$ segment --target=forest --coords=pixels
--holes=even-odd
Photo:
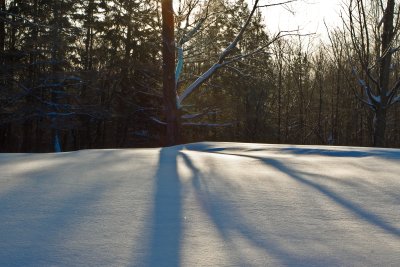
[[[172,17],[173,44],[169,50],[173,65],[167,66],[165,59],[165,28],[165,8],[172,8],[172,0],[0,0],[0,152],[55,152],[97,148],[154,147],[207,140],[214,141],[352,146],[400,147],[400,63],[400,6],[395,0],[376,1],[354,0],[343,1],[341,25],[334,28],[326,25],[328,40],[322,42],[315,34],[293,30],[271,32],[261,10],[272,5],[286,5],[284,1],[255,1],[254,7],[245,0],[176,0]],[[168,140],[167,130],[169,122],[165,99],[165,71],[173,69],[169,76],[173,88],[169,97],[174,98],[179,136],[175,141]],[[218,69],[200,83],[193,92],[187,90],[217,65]],[[224,53],[229,47],[229,55]]]

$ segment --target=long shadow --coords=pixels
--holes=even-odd
[[[336,150],[336,149],[309,148],[295,147],[288,147],[279,149],[280,152],[287,153],[291,153],[301,155],[315,155],[337,157],[351,157],[355,158],[370,157],[377,157],[385,159],[397,160],[400,159],[400,149],[383,149],[371,148],[368,150],[357,150],[357,148],[348,148],[344,147],[341,149]]]
[[[317,155],[321,156],[342,157],[357,157],[357,158],[377,155],[377,153],[370,152],[366,151],[348,150],[334,150],[328,149],[314,148],[316,149],[306,148],[291,147],[289,148],[284,148],[280,149],[281,152],[286,153],[290,153],[302,155]]]
[[[390,234],[400,237],[400,229],[397,228],[386,222],[379,217],[375,214],[364,209],[358,205],[344,198],[320,184],[306,179],[296,173],[296,171],[288,167],[280,162],[280,161],[269,158],[239,154],[230,153],[214,152],[210,153],[217,153],[221,154],[234,155],[242,157],[246,157],[256,159],[261,161],[266,164],[267,164],[288,175],[293,179],[314,189],[321,193],[341,206],[345,208],[354,214],[359,218],[364,220],[370,224],[380,228]]]
[[[323,146],[313,148],[311,147],[303,146],[298,147],[290,145],[280,145],[273,148],[268,147],[254,148],[244,150],[247,152],[252,152],[274,150],[281,153],[289,153],[301,155],[316,155],[336,157],[347,157],[351,158],[372,157],[376,157],[391,160],[396,160],[400,159],[400,149],[386,148],[346,147],[339,147],[331,149],[327,145],[325,149]],[[216,147],[214,145],[206,143],[194,143],[186,145],[187,149],[191,150],[215,153],[223,151],[243,150],[243,147],[222,146],[220,145]]]
[[[177,158],[179,151],[174,148],[162,148],[159,155],[159,166],[156,174],[155,185],[155,193],[153,203],[153,209],[151,230],[150,243],[148,250],[148,254],[145,266],[180,266],[180,260],[182,228],[181,213],[182,208],[181,199],[181,188],[177,168]]]
[[[274,257],[285,266],[304,266],[298,263],[300,259],[288,251],[275,241],[266,239],[265,235],[253,229],[253,227],[243,220],[243,216],[236,207],[218,195],[210,193],[207,188],[207,184],[201,177],[201,171],[197,168],[193,162],[186,154],[181,152],[180,154],[186,166],[191,170],[192,176],[192,185],[196,190],[196,196],[203,210],[209,217],[221,236],[222,236],[234,253],[230,254],[236,257],[234,260],[238,266],[246,266],[250,263],[246,261],[246,253],[236,247],[235,241],[232,237],[232,231],[238,233],[249,241],[253,245],[263,250]],[[311,264],[310,260],[307,264]]]
[[[327,180],[334,183],[339,184],[343,186],[350,187],[358,187],[363,188],[369,190],[375,190],[380,192],[385,195],[389,196],[395,200],[400,204],[400,194],[392,192],[388,190],[383,186],[379,186],[375,184],[373,184],[369,181],[363,181],[362,183],[359,181],[355,182],[350,179],[342,179],[334,177],[334,175],[329,175],[325,174],[323,175],[310,172],[300,171],[296,172],[298,173],[309,177],[312,177],[318,180]]]
[[[25,181],[14,188],[0,195],[0,213],[2,217],[0,224],[0,266],[18,266],[35,265],[40,262],[47,265],[60,265],[61,261],[70,257],[70,251],[62,249],[63,243],[74,230],[76,226],[79,226],[94,204],[100,200],[105,192],[112,190],[116,186],[109,182],[103,182],[99,181],[87,184],[88,188],[78,188],[70,191],[58,180],[57,176],[69,178],[64,174],[71,167],[75,168],[80,164],[70,160],[68,155],[57,154],[59,160],[47,169],[27,170],[18,174],[22,177],[28,177]],[[23,157],[25,163],[34,162],[43,156]],[[54,190],[63,190],[60,195],[54,194]],[[48,157],[48,161],[52,162],[52,157]]]

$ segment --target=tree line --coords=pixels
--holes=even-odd
[[[162,5],[172,5],[172,1],[158,0],[89,0],[83,1],[61,0],[0,0],[0,150],[11,152],[31,152],[64,151],[90,148],[139,147],[159,146],[173,143],[209,140],[222,141],[400,147],[399,86],[399,6],[394,0],[380,1],[347,0],[343,8],[343,23],[339,28],[327,28],[329,40],[325,42],[316,41],[315,35],[292,32],[270,33],[260,11],[270,6],[258,3],[249,7],[246,0],[177,0],[174,13],[166,17]],[[179,140],[170,140],[167,131],[168,123],[175,118],[177,124],[172,131],[179,132]],[[165,39],[165,21],[174,34]],[[167,98],[174,101],[166,103],[165,84],[170,84]],[[169,63],[163,57],[168,51],[170,56]]]

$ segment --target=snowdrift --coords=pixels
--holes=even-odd
[[[400,150],[344,147],[301,146],[206,142],[158,149],[91,150],[53,154],[0,154],[0,266],[400,266]]]

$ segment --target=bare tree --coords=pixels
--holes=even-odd
[[[358,98],[364,103],[371,108],[374,113],[373,128],[373,146],[385,146],[385,133],[387,122],[387,111],[391,106],[400,101],[398,94],[400,87],[400,77],[394,77],[392,70],[392,57],[400,48],[396,42],[399,32],[399,7],[394,0],[378,1],[350,0],[347,5],[348,21],[345,21],[345,25],[350,34],[352,45],[362,70],[361,75],[354,66],[353,72],[363,90],[362,94],[355,91]]]
[[[248,28],[253,17],[257,9],[261,7],[266,7],[280,5],[284,5],[297,0],[292,0],[271,4],[259,5],[259,0],[255,0],[250,11],[249,15],[239,31],[233,40],[219,55],[218,60],[206,71],[202,74],[192,83],[185,88],[180,96],[177,95],[175,68],[175,47],[174,32],[172,27],[174,19],[172,0],[162,0],[163,34],[163,68],[164,72],[163,81],[163,89],[167,134],[167,145],[172,145],[179,142],[179,129],[180,119],[179,112],[182,106],[183,101],[199,88],[215,74],[220,69],[230,64],[255,55],[263,51],[269,46],[284,35],[281,31],[271,38],[267,43],[262,45],[258,48],[248,53],[236,56],[232,56],[238,44],[243,38],[244,34]],[[193,30],[183,37],[178,44],[178,48],[181,48],[182,45],[199,26],[204,20],[200,20],[198,25],[195,26]],[[178,49],[178,75],[182,61],[180,49]],[[192,11],[194,7],[188,9]],[[196,0],[193,4],[197,4]]]

